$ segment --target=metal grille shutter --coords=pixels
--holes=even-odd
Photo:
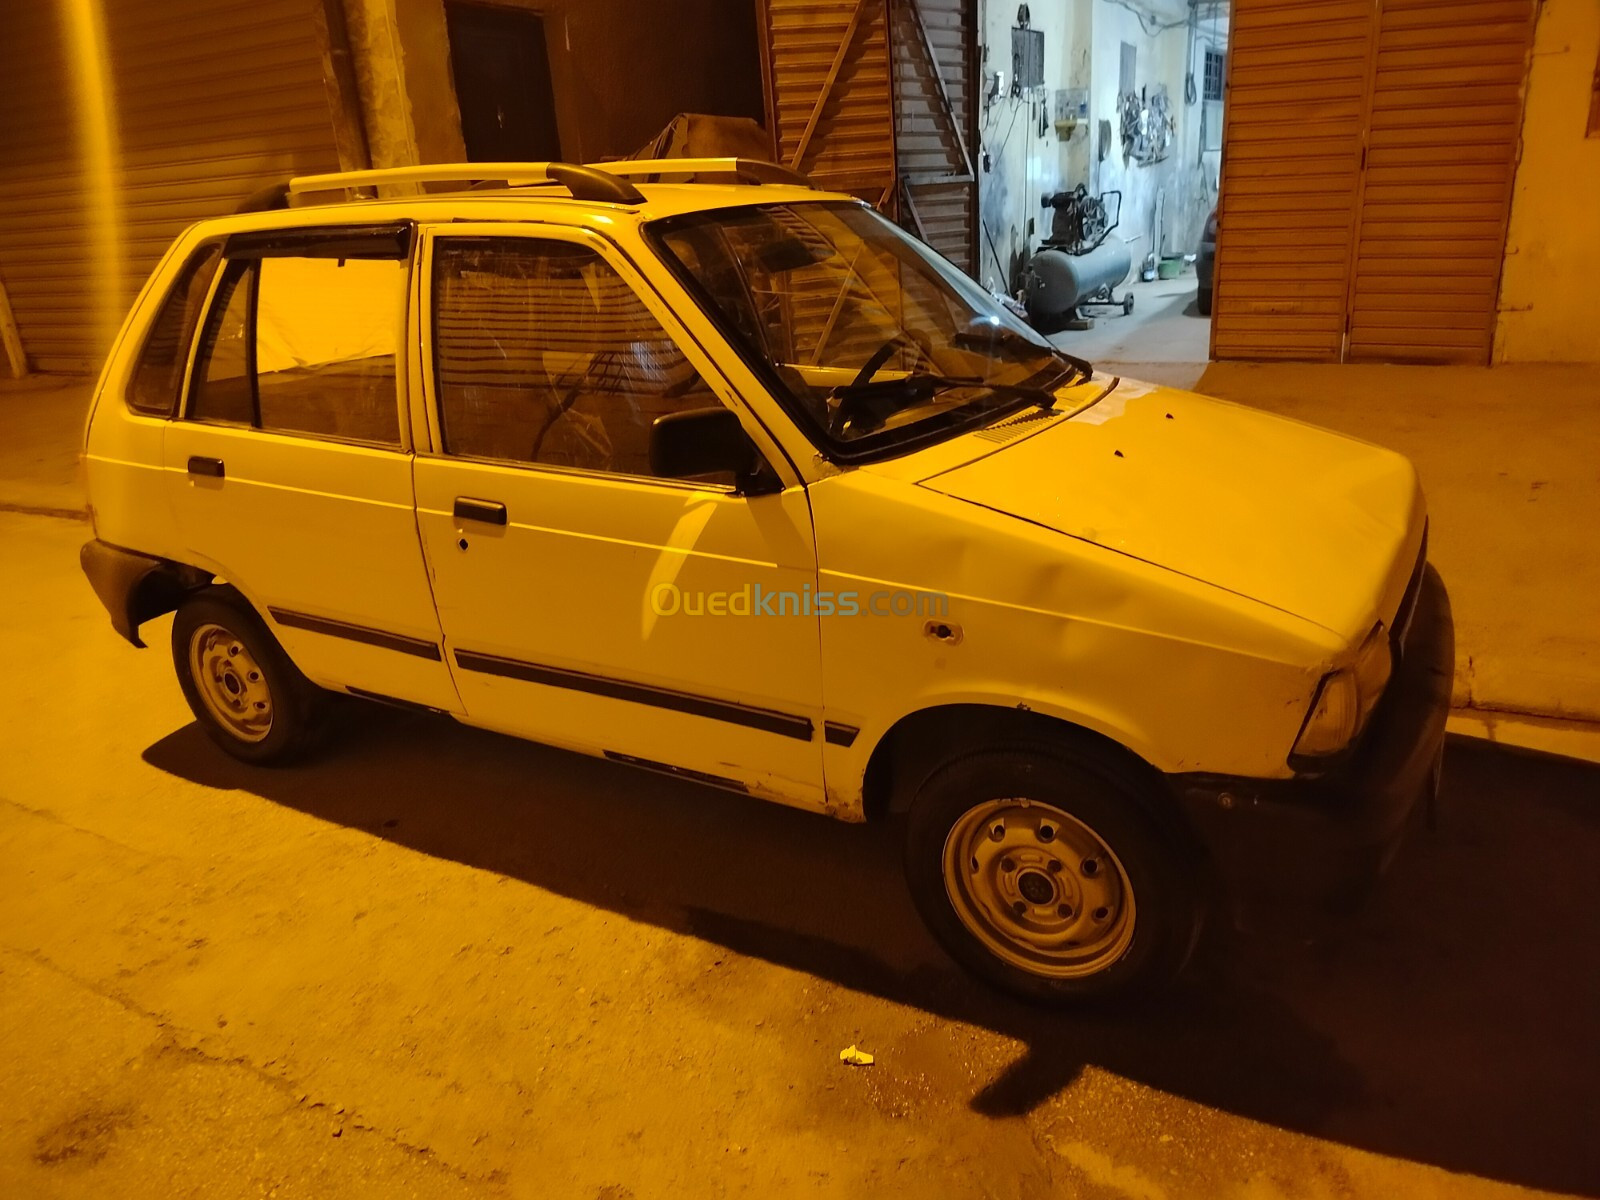
[[[902,189],[901,222],[970,275],[976,268],[976,186],[969,150],[975,139],[972,124],[973,23],[972,0],[899,0],[892,8],[895,56],[896,154]]]
[[[1535,6],[1532,0],[1382,0],[1378,23],[1367,148],[1350,293],[1348,358],[1487,364],[1490,356],[1522,109],[1521,99]]]
[[[820,187],[855,194],[882,206],[894,189],[894,133],[885,0],[762,0],[759,8],[769,124],[780,160],[809,176]]]
[[[1373,0],[1235,0],[1232,11],[1212,335],[1213,358],[1339,359],[1345,324],[1348,258],[1356,208]]]
[[[178,231],[199,218],[227,212],[257,188],[295,174],[337,169],[338,161],[322,66],[322,52],[310,0],[258,0],[244,7],[211,0],[107,0],[104,31],[112,67],[114,106],[120,128],[127,269],[120,286],[128,302]],[[0,43],[0,104],[8,118],[0,127],[0,267],[30,359],[41,370],[84,371],[96,368],[104,353],[95,324],[84,188],[77,157],[76,102],[56,4],[27,4],[8,12],[7,35]]]

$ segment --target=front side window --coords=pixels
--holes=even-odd
[[[193,374],[188,414],[191,419],[245,425],[266,430],[389,446],[400,443],[396,381],[397,347],[403,329],[408,262],[391,258],[329,257],[288,253],[229,259],[211,304]]]
[[[878,457],[989,420],[1028,402],[1050,403],[1055,390],[1088,373],[1088,365],[1064,356],[954,267],[865,205],[836,202],[761,205],[688,214],[656,221],[648,228],[653,242],[741,352],[779,386],[781,396],[818,444],[842,460]]]
[[[578,244],[545,238],[441,238],[432,254],[435,375],[444,450],[449,454],[636,476],[650,476],[649,443],[653,422],[662,415],[719,404],[713,392],[628,284],[596,251]]]
[[[129,409],[145,415],[171,417],[175,410],[196,328],[221,255],[221,246],[209,245],[195,252],[181,270],[151,326],[130,379],[126,399]]]

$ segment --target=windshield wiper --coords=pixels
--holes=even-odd
[[[1052,345],[1038,343],[1018,332],[999,326],[986,326],[984,333],[972,328],[955,333],[950,340],[959,348],[972,350],[997,349],[1006,352],[1008,357],[1021,357],[1023,352],[1033,355],[1045,355],[1067,364],[1078,379],[1087,380],[1093,375],[1093,365]],[[1063,380],[1057,387],[1066,386],[1069,381]]]
[[[958,388],[979,388],[996,395],[1025,399],[1048,411],[1056,403],[1053,389],[1030,385],[988,382],[978,377],[952,376],[923,372],[913,372],[901,377],[876,380],[860,385],[843,385],[833,390],[839,404],[830,422],[830,432],[837,437],[846,424],[856,425],[863,434],[875,431],[894,413],[926,401],[943,392]]]

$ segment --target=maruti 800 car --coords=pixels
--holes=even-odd
[[[142,624],[171,611],[175,671],[197,720],[224,750],[251,763],[281,763],[312,746],[334,693],[445,713],[459,721],[854,821],[899,818],[909,890],[934,936],[957,961],[995,985],[1039,1002],[1066,1002],[1160,983],[1181,970],[1218,899],[1322,900],[1370,879],[1390,856],[1415,805],[1437,782],[1454,652],[1447,598],[1426,557],[1427,517],[1415,470],[1391,451],[1234,405],[1109,375],[1058,351],[942,258],[862,202],[744,159],[599,164],[476,164],[296,179],[256,210],[198,223],[179,238],[136,302],[100,380],[85,452],[95,528],[82,563],[118,631],[137,646]],[[344,201],[349,189],[419,181],[460,191]]]

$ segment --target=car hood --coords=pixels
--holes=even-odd
[[[1075,412],[1046,420],[1036,413],[1012,419],[1023,433],[991,450],[997,437],[1010,436],[1006,423],[967,436],[978,456],[917,480],[928,488],[1166,568],[1302,617],[1344,637],[1356,637],[1397,606],[1422,538],[1424,507],[1414,467],[1398,453],[1298,422],[1182,391],[1124,380],[1105,380],[1106,387]]]

